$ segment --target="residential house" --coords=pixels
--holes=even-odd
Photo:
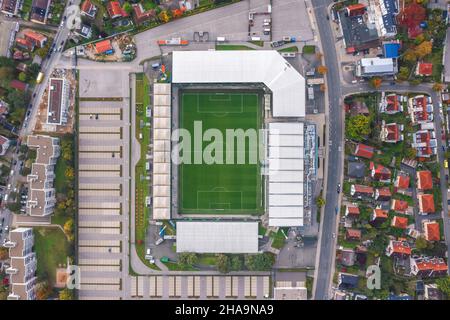
[[[356,260],[360,266],[364,266],[366,265],[367,257],[367,251],[368,253],[367,247],[366,247],[362,245],[358,245],[355,250],[356,256]]]
[[[22,51],[17,49],[16,49],[13,54],[13,59],[16,60],[20,60],[18,61],[24,60],[24,56]]]
[[[147,21],[149,21],[155,18],[156,16],[156,11],[152,9],[153,10],[148,10],[146,11],[143,7],[141,3],[137,4],[133,4],[133,15],[136,25],[139,25]]]
[[[56,193],[53,184],[55,176],[54,169],[57,159],[60,154],[59,139],[52,137],[40,135],[35,136],[28,136],[27,141],[28,148],[37,149],[37,156],[35,161],[32,165],[31,172],[27,177],[27,181],[29,185],[28,190],[28,198],[26,204],[26,213],[31,216],[39,216],[41,217],[50,215],[52,213],[56,203]]]
[[[10,145],[10,140],[2,135],[0,135],[0,156],[4,156],[6,153]]]
[[[345,216],[354,217],[358,217],[360,215],[360,211],[359,207],[355,204],[350,204],[352,205],[347,205],[346,208],[345,212]]]
[[[408,111],[410,115],[413,125],[429,122],[433,121],[433,107],[431,98],[424,95],[418,95],[413,97],[408,100]]]
[[[374,211],[373,212],[371,216],[371,221],[370,221],[372,224],[379,225],[385,222],[388,218],[388,212],[389,211],[377,208],[372,210]]]
[[[385,187],[381,188],[377,188],[375,191],[375,200],[380,201],[386,201],[390,200],[392,195],[390,190],[388,187]]]
[[[434,198],[433,194],[420,194],[418,195],[419,207],[419,214],[425,215],[435,213],[435,209]]]
[[[411,247],[410,247],[408,242],[400,239],[399,240],[395,240],[391,239],[389,242],[388,246],[386,249],[386,255],[389,257],[394,256],[392,257],[403,259],[409,258],[411,254]]]
[[[29,41],[35,45],[36,47],[41,48],[45,46],[47,42],[47,37],[40,33],[29,29],[25,29],[23,34],[25,39]]]
[[[351,274],[345,273],[339,273],[338,276],[338,288],[341,289],[351,289],[357,287],[359,279],[359,277],[360,276]]]
[[[440,226],[438,222],[429,220],[423,220],[422,223],[422,227],[424,232],[424,236],[427,241],[439,241],[441,240],[440,231]]]
[[[109,15],[111,19],[121,18],[126,17],[128,17],[128,15],[125,10],[121,7],[121,5],[119,1],[111,1],[107,4],[106,8]]]
[[[437,301],[443,300],[443,296],[442,292],[438,289],[437,284],[433,283],[434,284],[425,284],[424,289],[424,299],[427,300],[439,300]]]
[[[401,190],[405,190],[409,188],[410,182],[410,177],[407,173],[400,171],[397,175],[396,180],[395,178],[394,186],[396,190],[397,191]]]
[[[357,198],[363,197],[372,198],[374,194],[374,190],[373,188],[369,186],[353,184],[352,186],[351,184],[351,195],[354,197],[359,197]]]
[[[372,162],[370,162],[371,177],[375,180],[377,181],[386,182],[390,182],[391,176],[391,171],[387,168],[383,166],[380,164],[376,164],[376,165]]]
[[[411,146],[416,149],[416,153],[417,157],[422,158],[429,158],[432,156],[437,154],[437,142],[434,131],[426,130],[419,130],[413,134],[413,141]],[[428,123],[432,126],[434,124]]]
[[[416,172],[417,182],[417,189],[421,191],[432,190],[433,188],[433,182],[432,175],[431,171],[425,170],[423,171],[418,171]]]
[[[28,67],[28,65],[24,63],[19,63],[16,67],[17,70],[21,72],[26,72],[26,71]]]
[[[23,38],[16,38],[16,42],[15,40],[16,46],[17,46],[22,49],[28,50],[29,51],[33,51],[34,49],[34,44],[28,40],[27,40]]]
[[[35,291],[37,262],[36,255],[33,251],[34,240],[33,229],[20,227],[10,231],[8,240],[3,246],[9,249],[10,265],[6,270],[6,274],[8,274],[10,278],[10,292],[7,298],[9,300],[35,300],[36,298]]]
[[[362,237],[361,230],[356,229],[352,229],[348,228],[350,229],[346,229],[346,240],[353,241],[357,241],[361,240],[361,235]]]
[[[28,88],[28,84],[25,83],[19,80],[18,80],[15,79],[10,82],[10,87],[17,90],[22,91],[26,91]]]
[[[369,2],[370,3],[369,12],[369,16],[375,23],[379,36],[383,38],[390,38],[395,37],[397,33],[396,22],[396,17],[399,12],[399,0],[374,0]]]
[[[380,42],[377,30],[375,24],[367,19],[366,9],[364,5],[360,4],[351,5],[341,10],[337,14],[342,35],[343,35],[344,44],[347,53],[352,54],[356,53],[356,52],[378,47]]]
[[[381,58],[378,57],[374,58],[364,58],[360,59],[357,63],[355,72],[356,76],[361,77],[376,77],[391,76],[396,75],[398,71],[397,60],[390,58]]]
[[[75,30],[75,33],[84,38],[87,39],[91,38],[92,34],[92,27],[86,24],[82,23],[81,23],[79,28]]]
[[[364,178],[366,175],[366,167],[365,163],[361,162],[348,162],[347,167],[347,174],[349,178],[355,178],[359,179],[360,178]]]
[[[404,217],[396,216],[394,216],[391,222],[391,226],[395,228],[402,229],[407,229],[408,225],[408,218]]]
[[[21,1],[17,0],[3,0],[1,3],[1,12],[9,16],[17,16],[18,14],[19,9]]]
[[[433,64],[431,63],[419,62],[417,65],[417,67],[415,73],[418,76],[431,76],[433,72]]]
[[[105,40],[103,40],[98,42],[94,44],[94,49],[96,54],[112,54],[113,52],[113,48],[109,39]]]
[[[97,7],[90,1],[92,0],[86,0],[82,3],[81,8],[81,15],[83,15],[93,19],[95,18],[97,11]]]
[[[48,16],[51,0],[33,0],[32,2],[32,6],[30,14],[30,20],[33,22],[42,24],[46,24]]]
[[[343,266],[353,266],[355,262],[356,257],[355,252],[353,249],[342,249],[338,254],[338,259]]]
[[[363,115],[368,116],[369,114],[369,110],[365,102],[364,101],[354,100],[350,102],[350,103],[345,105],[346,109],[346,111],[350,113],[350,115],[354,116],[359,115]]]
[[[436,257],[430,258],[432,257],[420,256],[414,256],[410,258],[410,263],[411,275],[418,276],[422,278],[427,278],[441,276],[446,276],[448,268],[445,259]]]
[[[408,214],[410,210],[409,211],[409,206],[407,201],[396,199],[395,198],[392,202],[391,206],[391,210],[395,211],[397,213],[404,214]]]
[[[375,149],[373,147],[360,143],[358,143],[355,149],[354,155],[358,157],[361,157],[365,158],[370,159],[373,157]]]
[[[7,103],[4,101],[0,99],[0,117],[8,114],[9,112],[9,107],[8,103]]]
[[[403,112],[403,104],[402,106],[403,97],[402,95],[394,93],[385,95],[385,92],[382,92],[381,100],[380,105],[380,112],[390,114],[397,114],[395,113]]]
[[[402,141],[403,141],[404,137],[401,133],[405,127],[396,123],[392,123],[386,124],[384,120],[383,120],[380,134],[380,138],[382,142],[389,143],[396,143]]]

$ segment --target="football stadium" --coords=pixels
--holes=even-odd
[[[303,226],[308,217],[311,189],[308,182],[316,169],[316,144],[315,127],[305,121],[305,79],[277,51],[174,51],[172,58],[172,83],[154,85],[153,143],[153,220],[182,219],[176,224],[183,223],[190,225],[190,219],[200,219],[196,223],[208,223],[217,219],[259,217],[267,220],[269,226],[297,227]],[[177,231],[177,237],[192,236],[191,227]],[[174,140],[170,133],[178,129],[184,133]],[[217,234],[217,245],[223,241]],[[191,230],[184,236],[182,230]]]

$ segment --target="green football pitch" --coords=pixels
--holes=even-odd
[[[237,142],[234,143],[235,161],[232,165],[226,163],[227,144],[225,138],[227,129],[250,129],[259,130],[261,126],[261,106],[258,94],[249,92],[244,93],[234,92],[199,92],[187,91],[181,93],[180,120],[180,127],[188,130],[191,135],[191,148],[194,148],[194,122],[201,121],[203,133],[208,129],[218,129],[224,137],[223,158],[223,164],[206,164],[204,160],[199,164],[193,160],[195,152],[192,150],[191,162],[179,164],[179,205],[181,214],[197,213],[214,214],[261,214],[263,209],[262,198],[262,178],[260,172],[259,160],[250,164],[250,148],[247,138],[245,145],[245,163],[237,164]],[[203,142],[200,155],[205,148],[210,142]]]

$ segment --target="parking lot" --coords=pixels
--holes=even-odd
[[[105,69],[102,73],[86,70],[80,70],[79,137],[79,152],[78,167],[79,175],[78,188],[79,212],[78,229],[79,235],[78,258],[81,274],[81,282],[80,297],[115,298],[122,298],[123,272],[123,255],[128,245],[127,237],[128,229],[129,159],[129,90],[128,73],[124,71]]]

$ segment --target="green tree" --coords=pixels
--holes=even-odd
[[[37,283],[35,288],[36,292],[36,299],[39,300],[44,300],[48,299],[51,293],[51,288],[47,281],[43,281],[38,283]]]
[[[408,79],[409,77],[410,71],[408,67],[404,66],[402,66],[399,71],[398,78],[400,80],[404,81]]]
[[[25,72],[20,72],[18,76],[18,79],[23,82],[25,82],[27,80],[27,76]]]
[[[417,249],[422,250],[423,250],[427,249],[428,245],[428,244],[427,240],[424,237],[420,236],[416,239],[415,244]]]
[[[35,79],[37,76],[40,70],[40,68],[39,64],[33,63],[26,69],[27,76],[31,79]]]
[[[178,255],[178,262],[183,265],[189,265],[191,266],[197,264],[198,260],[198,257],[196,253],[183,252]]]
[[[238,271],[242,270],[243,266],[243,262],[240,256],[236,255],[235,255],[231,257],[230,262],[230,269],[234,271]]]
[[[316,199],[316,204],[319,209],[323,207],[325,204],[326,203],[324,198],[320,196],[319,195]]]
[[[59,292],[59,300],[72,300],[74,299],[73,290],[69,290],[67,287]]]
[[[10,105],[13,109],[20,108],[24,108],[26,105],[28,98],[27,94],[23,92],[14,90],[15,91],[12,91],[8,94],[7,99]]]
[[[439,290],[448,298],[450,297],[450,276],[448,276],[446,277],[437,279],[436,282],[437,285]]]
[[[14,77],[14,68],[7,66],[3,66],[5,67],[0,67],[0,86],[3,87],[7,88],[9,85],[9,84]]]
[[[128,14],[130,15],[132,13],[133,9],[130,3],[129,2],[125,2],[123,6],[124,11]]]
[[[217,257],[216,261],[216,265],[219,272],[224,273],[228,273],[230,268],[230,262],[228,256],[224,254],[219,254]]]
[[[245,259],[245,265],[248,270],[253,271],[270,271],[275,261],[274,255],[270,253],[261,253],[263,254],[250,255],[246,256]]]
[[[346,130],[347,136],[351,139],[357,140],[360,141],[362,140],[371,133],[370,121],[369,117],[367,117],[363,115],[357,115],[347,119],[346,124]]]
[[[50,42],[48,42],[44,47],[40,48],[38,48],[35,52],[37,55],[43,59],[46,57],[49,51],[50,47]]]
[[[14,60],[12,58],[8,58],[5,56],[0,56],[0,67],[7,67],[14,68],[15,66]]]

